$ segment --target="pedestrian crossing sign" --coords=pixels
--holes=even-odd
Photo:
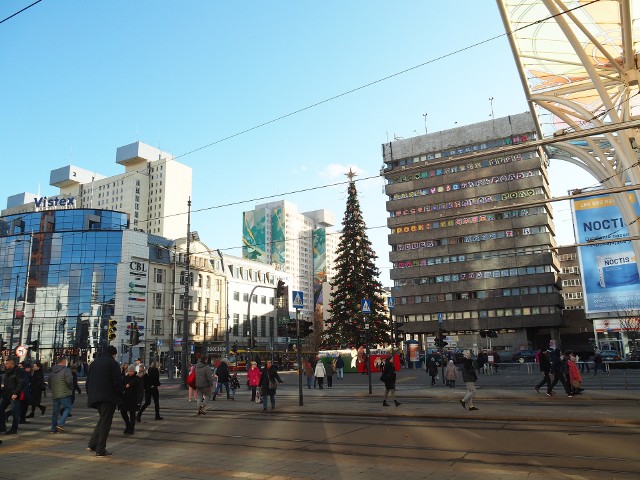
[[[303,297],[303,292],[301,291],[293,291],[292,293],[292,297],[293,307],[296,309],[302,309],[304,304]]]
[[[362,299],[361,304],[361,309],[362,313],[368,314],[371,313],[371,309],[370,300],[368,299]]]

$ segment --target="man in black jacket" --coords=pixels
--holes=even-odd
[[[119,364],[115,359],[118,350],[113,346],[109,346],[106,351],[90,365],[87,381],[88,406],[98,410],[99,418],[88,445],[88,449],[96,452],[96,456],[107,456],[112,454],[106,448],[106,442],[111,426],[114,413],[122,395],[123,387]]]
[[[143,412],[150,404],[153,398],[155,409],[155,420],[163,420],[163,416],[160,416],[159,403],[159,395],[158,388],[161,384],[160,381],[159,370],[156,363],[154,361],[143,377],[143,381],[145,397],[145,402],[142,406],[137,415],[137,422],[142,422],[141,417]]]
[[[8,358],[5,363],[4,387],[2,389],[0,404],[0,433],[9,434],[17,434],[21,411],[21,407],[20,396],[25,384],[26,379],[22,371],[16,367],[16,362],[14,358]],[[12,421],[12,426],[7,432],[6,428],[6,420],[5,411],[9,406],[11,407]]]

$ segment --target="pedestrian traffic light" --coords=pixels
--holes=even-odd
[[[117,321],[113,319],[109,319],[108,324],[108,340],[111,341],[115,339],[116,335],[117,327],[116,329]]]
[[[39,347],[39,343],[38,340],[34,340],[29,343],[29,349],[33,351],[37,351]]]
[[[396,334],[404,334],[403,328],[402,327],[404,326],[404,322],[401,322],[398,321],[394,322],[394,327]]]
[[[304,338],[312,334],[313,332],[313,322],[311,321],[305,320],[301,320],[300,323],[300,338]]]
[[[280,298],[280,297],[284,296],[284,291],[285,285],[284,281],[280,279],[277,284],[276,291],[276,298]]]

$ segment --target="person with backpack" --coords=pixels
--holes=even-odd
[[[550,374],[551,366],[550,355],[549,351],[544,351],[540,350],[539,361],[539,368],[542,373],[543,377],[541,381],[533,388],[539,393],[541,387],[546,384],[547,386],[551,385],[551,381]]]

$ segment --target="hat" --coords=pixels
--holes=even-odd
[[[452,364],[454,363],[453,360],[448,360],[450,361],[447,363]]]
[[[129,365],[128,367],[128,371],[132,371],[135,372],[135,365]]]

